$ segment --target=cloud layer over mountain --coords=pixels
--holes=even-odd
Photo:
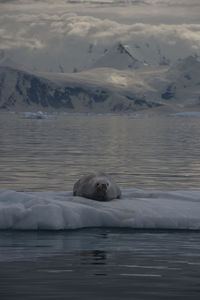
[[[161,45],[175,56],[179,55],[181,48],[183,52],[183,57],[192,53],[200,54],[200,25],[199,18],[200,2],[196,0],[187,1],[183,0],[146,0],[142,1],[130,0],[92,0],[86,1],[62,0],[54,1],[50,0],[42,1],[33,1],[18,0],[14,1],[0,1],[0,46],[1,56],[9,56],[19,63],[24,63],[32,67],[36,65],[37,68],[46,57],[46,66],[56,57],[58,66],[63,61],[69,60],[72,68],[74,65],[73,60],[81,66],[81,54],[84,61],[84,55],[90,47],[91,51],[91,44],[97,48],[96,53],[102,54],[103,49],[111,47],[115,43],[119,41],[131,45],[139,43],[147,43],[153,40],[155,45]],[[45,66],[43,69],[48,71]]]

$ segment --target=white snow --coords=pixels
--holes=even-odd
[[[145,191],[132,189],[122,191],[122,198],[107,202],[101,202],[79,197],[73,197],[71,192],[18,192],[7,190],[0,190],[0,229],[37,230],[50,230],[73,229],[88,227],[121,227],[147,229],[179,229],[200,230],[200,191],[176,191],[172,192],[160,191]]]
[[[108,82],[109,82],[115,85],[116,83],[116,85],[127,86],[127,78],[125,76],[121,76],[118,74],[111,74],[108,78]]]

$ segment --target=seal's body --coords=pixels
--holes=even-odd
[[[121,197],[121,192],[119,188],[112,178],[106,174],[101,172],[97,173],[91,173],[82,177],[74,184],[73,191],[73,195],[75,196],[79,196],[83,197],[100,201],[107,201]]]

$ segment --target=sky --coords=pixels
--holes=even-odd
[[[165,54],[176,58],[180,55],[185,56],[192,54],[200,54],[200,0],[87,0],[59,0],[55,1],[51,0],[0,0],[0,61],[9,58],[20,64],[24,64],[45,71],[52,71],[59,66],[67,71],[71,71],[75,67],[83,66],[83,64],[90,60],[95,60],[98,56],[102,55],[104,50],[109,48],[119,41],[132,47],[137,44],[152,43],[159,46]]]

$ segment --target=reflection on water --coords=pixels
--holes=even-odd
[[[199,160],[200,150],[199,130],[200,124],[200,118],[145,117],[133,119],[123,116],[112,116],[58,115],[56,119],[50,120],[38,120],[22,119],[16,114],[0,114],[0,188],[29,191],[66,190],[71,190],[74,183],[81,174],[85,174],[89,170],[104,170],[113,175],[122,188],[161,189],[169,190],[180,189],[199,189],[200,183],[200,164]]]
[[[56,232],[52,231],[1,231],[0,242],[0,262],[5,261],[29,260],[35,258],[41,257],[62,255],[64,253],[76,253],[76,257],[80,257],[80,263],[92,264],[99,261],[106,264],[107,260],[110,256],[109,253],[114,252],[129,252],[132,256],[149,257],[155,257],[159,256],[164,258],[168,254],[174,261],[178,256],[187,258],[186,260],[192,261],[193,257],[198,258],[200,264],[200,246],[199,231],[188,231],[138,230],[124,229],[94,228],[92,229],[66,231],[60,231]]]
[[[87,264],[96,265],[105,265],[106,263],[106,251],[98,250],[93,250],[91,251],[83,251],[79,253],[81,260],[80,264],[84,264],[89,265]]]
[[[200,291],[199,279],[200,275],[200,245],[199,232],[183,232],[118,230],[106,228],[108,229],[96,229],[61,232],[56,233],[48,232],[44,233],[40,232],[3,232],[0,241],[0,274],[1,278],[0,289],[0,299],[14,299],[18,294],[19,300],[32,299],[33,294],[36,299],[84,299],[111,299],[194,299],[199,299]],[[7,249],[3,259],[2,244]],[[13,252],[13,259],[6,259],[11,256]]]

